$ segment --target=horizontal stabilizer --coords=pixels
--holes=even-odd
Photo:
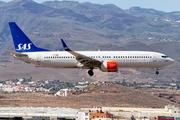
[[[6,50],[8,52],[14,55],[19,56],[28,56],[26,54],[20,53],[14,51]]]

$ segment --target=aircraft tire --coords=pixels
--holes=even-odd
[[[88,73],[91,77],[92,76],[94,75],[93,70],[89,70]]]

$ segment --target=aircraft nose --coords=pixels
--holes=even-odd
[[[175,62],[172,58],[170,58],[169,63],[172,64]]]

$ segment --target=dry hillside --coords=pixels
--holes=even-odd
[[[116,85],[111,85],[107,86],[92,86],[92,88],[88,88],[94,92],[89,93],[85,93],[78,95],[72,95],[72,94],[68,97],[59,97],[42,93],[23,93],[7,94],[3,94],[0,99],[0,106],[3,107],[31,107],[29,106],[38,107],[66,107],[77,108],[101,106],[106,107],[110,106],[115,107],[138,107],[159,108],[165,108],[163,107],[169,104],[173,104],[178,107],[180,107],[180,105],[169,101],[163,98],[160,98],[148,93],[146,93],[140,90],[128,88],[122,86]],[[100,90],[106,90],[109,92],[105,93],[99,93]]]

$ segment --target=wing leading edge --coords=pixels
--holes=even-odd
[[[64,50],[75,56],[77,61],[84,65],[84,67],[99,67],[99,66],[101,62],[102,61],[92,58],[91,58],[85,55],[83,55],[79,53],[75,52],[70,49],[69,48],[66,44],[63,39],[61,39],[62,45],[63,43]]]

